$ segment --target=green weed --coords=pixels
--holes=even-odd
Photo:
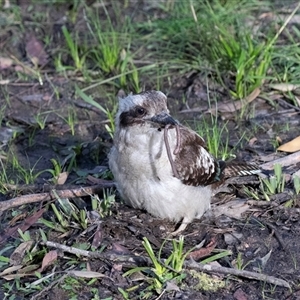
[[[74,63],[75,70],[78,71],[83,71],[85,65],[88,52],[86,49],[81,47],[81,43],[79,39],[77,32],[74,38],[73,38],[70,33],[66,27],[67,26],[63,26],[62,29],[63,34],[65,38],[69,53]],[[61,63],[61,58],[59,55],[56,61],[56,65],[60,68],[63,67]]]
[[[283,173],[282,174],[282,169],[281,165],[275,163],[274,167],[274,171],[275,175],[270,177],[270,178],[261,179],[261,184],[260,188],[266,200],[270,200],[268,196],[284,192],[285,184],[285,177]]]
[[[51,220],[47,220],[43,218],[39,218],[39,222],[43,224],[49,228],[59,232],[66,233],[71,227],[75,227],[85,229],[87,228],[88,220],[86,210],[82,209],[79,209],[66,198],[59,198],[55,191],[53,189],[52,193],[53,192],[57,199],[57,203],[51,203],[51,207],[53,211],[55,216]]]
[[[117,105],[114,105],[113,109],[111,110],[107,109],[109,108],[104,108],[101,104],[97,103],[91,96],[89,96],[82,91],[77,85],[76,88],[76,92],[82,99],[83,100],[91,105],[92,105],[97,108],[105,114],[108,120],[108,124],[105,125],[105,128],[112,138],[115,130],[114,118],[117,110]]]
[[[200,122],[196,124],[196,131],[199,135],[203,137],[206,143],[209,152],[216,157],[225,160],[233,156],[233,149],[229,149],[229,134],[226,122],[221,128],[217,117],[211,116],[210,122],[204,119],[200,124]]]
[[[118,74],[121,62],[121,52],[123,48],[121,43],[122,35],[126,35],[126,33],[120,34],[118,33],[112,24],[105,7],[104,7],[107,18],[107,24],[108,30],[104,29],[103,22],[97,15],[92,13],[88,16],[88,20],[87,24],[89,29],[89,31],[94,40],[96,46],[91,52],[92,56],[102,71],[106,74]]]
[[[293,184],[295,192],[297,195],[300,193],[300,177],[298,176],[294,176],[293,180]]]
[[[91,195],[91,202],[93,211],[97,211],[100,215],[103,218],[107,216],[111,215],[111,208],[112,206],[115,202],[115,193],[112,189],[108,189],[105,191],[104,189],[103,194],[103,199],[99,199],[99,196],[97,195]]]
[[[164,242],[162,245],[157,256],[155,254],[150,243],[147,238],[143,238],[143,242],[142,243],[153,265],[152,267],[140,267],[132,269],[123,274],[125,277],[138,272],[142,272],[146,274],[149,284],[148,291],[154,290],[159,294],[161,294],[165,284],[171,280],[177,280],[175,281],[180,282],[185,278],[185,274],[181,273],[185,259],[188,253],[184,253],[183,249],[184,241],[184,237],[182,236],[177,240],[172,240],[172,251],[168,258],[162,262],[161,257],[161,252],[163,248]]]

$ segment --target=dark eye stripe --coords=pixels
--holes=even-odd
[[[128,111],[122,112],[120,115],[120,125],[121,127],[125,127],[130,126],[136,124],[140,124],[144,122],[144,121],[142,118],[147,112],[145,108],[138,106]]]

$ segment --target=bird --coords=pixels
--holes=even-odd
[[[162,91],[150,90],[135,95],[131,94],[123,98],[119,98],[119,105],[115,120],[115,130],[112,147],[108,156],[110,169],[114,177],[119,194],[126,204],[134,208],[145,210],[153,216],[182,224],[172,233],[175,235],[185,230],[186,226],[196,218],[201,218],[206,211],[210,209],[211,199],[216,188],[224,178],[224,174],[250,175],[260,171],[255,167],[251,165],[247,167],[236,164],[230,169],[223,160],[218,160],[208,151],[204,140],[198,133],[183,125],[170,115],[167,105],[167,97]]]

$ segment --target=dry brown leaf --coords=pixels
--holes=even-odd
[[[257,141],[257,138],[255,137],[254,137],[248,141],[250,142],[248,143],[251,148]]]
[[[211,253],[215,248],[217,244],[216,242],[216,238],[215,240],[214,236],[207,246],[203,248],[197,249],[191,252],[187,255],[187,258],[190,258],[196,261],[211,254]]]
[[[45,210],[46,209],[42,209],[36,212],[32,215],[25,219],[22,223],[17,225],[13,227],[8,227],[10,228],[5,229],[5,231],[0,233],[0,245],[4,243],[8,238],[17,236],[18,232],[18,228],[19,229],[23,232],[24,232],[34,224],[35,224],[40,217],[41,217]]]
[[[27,277],[31,277],[35,275],[35,273],[33,272],[29,273],[21,273],[11,274],[4,276],[3,275],[3,279],[4,279],[8,281],[13,280],[20,278]]]
[[[210,108],[208,111],[210,113],[215,114],[216,112],[217,111],[221,113],[232,113],[238,110],[242,109],[242,108],[250,103],[259,96],[260,92],[260,88],[256,88],[253,92],[243,99],[238,101],[233,101],[233,100],[222,103]]]
[[[16,272],[19,274],[26,274],[26,276],[30,276],[34,273],[32,272],[35,271],[39,269],[40,265],[36,264],[32,264],[27,266],[26,266],[18,270],[20,271]]]
[[[92,243],[92,247],[96,249],[98,249],[98,248],[101,244],[103,240],[103,232],[100,225],[99,224],[95,232]]]
[[[292,91],[296,89],[300,88],[300,85],[298,84],[284,83],[281,83],[277,84],[271,84],[269,85],[272,89],[284,92],[287,92]]]
[[[240,219],[242,218],[244,213],[248,211],[250,209],[250,205],[249,204],[248,205],[246,200],[239,199],[235,199],[223,204],[216,206],[212,208],[211,212],[214,217],[219,217],[217,216],[225,215],[231,218]]]
[[[11,67],[13,63],[13,60],[11,58],[3,57],[0,56],[0,70],[2,70],[7,69]]]
[[[103,274],[98,272],[88,271],[70,271],[67,273],[73,276],[84,278],[101,278],[106,277],[104,278],[109,278],[109,277]]]
[[[42,262],[42,266],[40,270],[41,273],[46,267],[47,267],[57,260],[58,254],[57,250],[52,250],[48,252],[44,257]]]
[[[284,144],[277,148],[278,151],[282,151],[292,153],[300,150],[300,136],[297,137],[289,142]]]
[[[22,268],[23,266],[24,265],[19,265],[17,266],[12,266],[4,270],[0,273],[0,277],[2,277],[6,275],[16,271]]]
[[[10,264],[13,265],[19,265],[21,264],[26,253],[26,251],[30,250],[33,244],[33,241],[28,241],[21,243],[14,251],[11,255],[10,258]]]
[[[32,71],[29,67],[27,67],[20,65],[15,65],[14,68],[15,71],[18,72],[32,76],[34,73],[33,69]]]
[[[59,174],[56,179],[57,179],[57,184],[59,185],[63,185],[66,181],[68,177],[69,173],[67,172],[63,172]]]
[[[247,300],[249,299],[246,293],[240,288],[238,288],[234,293],[233,297],[235,298],[233,299],[240,300]]]
[[[17,278],[21,278],[27,276],[24,274],[12,274],[4,276],[2,278],[8,281],[13,280],[15,280]]]
[[[28,34],[25,48],[26,50],[27,55],[35,66],[39,65],[43,66],[43,65],[47,64],[48,60],[48,56],[44,49],[44,47],[41,41],[40,41],[32,34]]]

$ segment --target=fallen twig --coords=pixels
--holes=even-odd
[[[194,261],[188,261],[186,267],[190,268],[209,273],[217,273],[229,275],[233,275],[241,277],[250,279],[254,279],[260,281],[266,282],[291,289],[291,288],[288,282],[284,280],[271,276],[265,274],[236,269],[216,266],[205,264],[207,265],[200,264]]]
[[[101,184],[93,186],[76,188],[75,189],[57,190],[53,193],[54,189],[47,193],[42,193],[26,195],[20,196],[6,201],[0,202],[0,212],[19,206],[26,204],[39,202],[42,201],[48,201],[56,198],[55,194],[57,195],[62,198],[70,198],[86,196],[92,194],[99,193],[105,188],[113,187],[116,184],[112,181],[106,181]]]
[[[289,166],[294,165],[300,162],[300,151],[294,153],[278,159],[260,165],[260,168],[267,170],[273,170],[275,164],[279,164],[283,167],[285,166]]]
[[[229,275],[233,275],[245,278],[257,280],[266,282],[291,289],[289,283],[284,280],[271,276],[264,274],[242,270],[230,268],[214,266],[213,265],[197,263],[197,262],[193,260],[189,260],[184,263],[184,268],[189,269],[193,269],[204,272],[209,273],[217,273]],[[106,261],[114,261],[121,262],[132,263],[139,266],[144,265],[151,266],[152,262],[149,258],[143,256],[123,255],[119,255],[112,253],[104,253],[88,251],[80,249],[49,241],[44,242],[40,244],[55,248],[66,252],[91,258],[95,258],[100,259]]]

